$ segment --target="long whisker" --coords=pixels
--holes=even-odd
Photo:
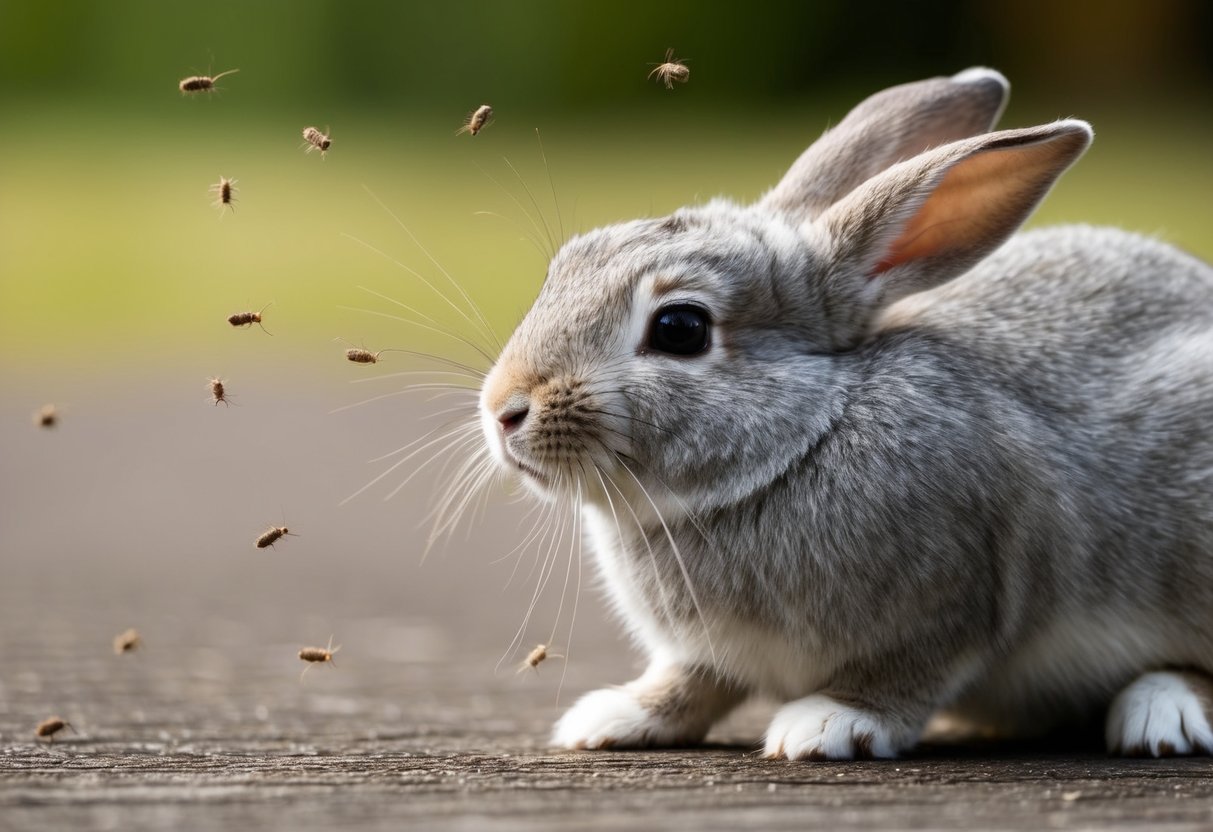
[[[419,438],[395,450],[383,454],[368,461],[368,465],[379,462],[408,451],[435,434],[453,424],[456,420],[448,420],[447,422],[432,429]],[[450,430],[440,438],[468,433],[479,426],[475,423],[465,422]]]
[[[576,550],[570,549],[570,558],[575,558],[577,566],[577,576],[573,604],[565,647],[565,659],[556,693],[556,703],[559,704],[560,697],[571,659],[573,634],[578,612],[582,584],[583,568],[583,525],[584,521],[582,515],[582,480],[586,479],[584,464],[579,463],[583,475],[578,481],[577,507],[576,508],[579,525],[575,527],[573,537]],[[553,643],[555,637],[555,626],[558,621],[558,617],[553,626],[553,634],[548,643]]]
[[[518,552],[518,557],[503,590],[511,584],[514,578],[522,559],[522,550],[532,541],[536,542],[534,559],[526,577],[527,581],[534,573],[535,567],[538,563],[548,535],[555,536],[556,527],[552,522],[555,518],[555,513],[558,503],[552,502],[545,505],[533,528],[531,533],[524,542],[514,549]],[[522,626],[517,632],[503,655],[499,659],[495,667],[495,672],[499,671],[502,664],[516,648],[526,624],[525,619]]]
[[[359,285],[358,288],[381,299],[400,307],[417,315],[432,324],[443,329],[448,332],[455,332],[446,328],[443,324],[429,315],[399,300],[365,286]],[[468,318],[466,314],[443,296],[444,300],[455,308],[473,327],[477,327],[477,323]],[[401,267],[407,269],[408,267],[402,265]]]
[[[542,211],[533,193],[523,178],[512,163],[508,158],[503,157],[503,161],[511,170],[522,186],[537,214],[542,221],[546,237],[553,252],[557,250],[557,246],[553,239],[550,228]]]
[[[475,389],[461,385],[441,383],[419,384],[409,385],[402,389],[378,395],[355,403],[340,407],[330,411],[330,415],[385,399],[416,392],[430,390],[463,391],[474,393],[479,392]]]
[[[344,500],[339,505],[344,505],[356,498],[389,475],[398,468],[406,463],[417,454],[437,443],[456,434],[449,434],[438,438],[415,450],[394,463],[387,469]],[[466,436],[465,438],[457,441],[466,441]],[[451,447],[456,443],[453,439]]]
[[[480,380],[476,377],[460,371],[448,370],[411,370],[407,371],[401,371],[364,378],[351,380],[349,384],[358,384],[394,378],[416,377],[421,376],[433,378],[438,377],[449,377],[466,379],[479,385]]]
[[[422,322],[380,311],[342,305],[338,305],[338,308],[359,313],[381,317],[415,326],[444,336],[460,342],[476,352],[492,365],[495,359],[487,352],[479,346],[467,339],[455,333],[442,328],[431,326]]]
[[[449,529],[457,524],[469,502],[493,473],[495,462],[488,456],[487,449],[482,447],[479,452],[466,461],[452,478],[452,486],[448,487],[440,504],[429,516],[433,518],[433,526],[428,538],[424,554],[427,554],[434,543]],[[472,486],[466,489],[461,485],[466,477]],[[451,511],[451,506],[456,499],[460,500]],[[461,499],[458,495],[461,490],[465,492]]]
[[[549,184],[558,221],[558,227],[560,234],[560,240],[563,244],[566,238],[559,203],[556,192],[550,166],[549,166],[539,129],[536,126],[535,131],[540,150],[540,154],[543,161]]]
[[[431,419],[458,412],[470,413],[474,416],[477,412],[475,404],[465,403],[458,406],[444,409],[430,413],[425,414],[420,418],[427,419]]]
[[[346,232],[341,232],[342,236],[364,247],[403,270],[414,276],[470,323],[475,326],[475,322],[470,319],[463,310],[452,302],[446,295],[441,292],[426,278],[416,270],[372,244]],[[393,301],[433,324],[438,325],[438,321],[428,314],[399,302]]]
[[[482,381],[488,374],[484,371],[464,363],[440,356],[414,350],[392,348],[391,351],[420,357],[437,362],[454,370],[464,371],[468,376]],[[395,377],[393,373],[371,376],[368,380],[372,380]]]
[[[514,557],[514,564],[511,573],[503,587],[503,591],[510,586],[518,567],[521,562],[523,552],[546,530],[544,524],[550,504],[538,504],[520,522],[520,526],[533,516],[534,522],[522,541],[505,554],[491,561],[492,566]]]
[[[672,611],[673,607],[661,576],[661,571],[659,566],[647,532],[631,504],[627,499],[619,485],[607,474],[603,482],[604,488],[615,519],[620,546],[626,550],[626,545],[615,509],[614,503],[609,496],[609,491],[606,487],[607,483],[614,487],[622,504],[628,511],[634,522],[648,553],[662,607],[661,613],[671,626],[675,626],[675,619]],[[604,473],[599,470],[600,479]]]
[[[619,462],[625,471],[629,473],[654,511],[664,531],[692,602],[700,620],[713,662],[717,664],[717,657],[706,619],[703,613],[702,606],[695,591],[684,560],[665,519],[657,505],[639,478],[620,457]]]
[[[553,542],[558,536],[556,533],[560,527],[559,523],[554,521],[559,517],[564,517],[561,513],[562,509],[562,505],[559,501],[555,501],[549,504],[550,508],[548,518],[549,530],[552,534]],[[535,575],[536,569],[540,567],[541,562],[540,553],[544,547],[545,543],[541,541],[536,551],[536,555],[533,559],[524,580],[528,581]],[[550,542],[545,545],[550,547],[555,544]],[[543,540],[547,540],[546,534]]]
[[[477,168],[491,181],[510,198],[523,215],[528,219],[534,229],[538,239],[546,239],[548,247],[547,252],[540,250],[546,260],[550,260],[555,254],[555,248],[552,243],[550,234],[544,234],[546,227],[546,223],[541,227],[539,223],[514,194],[497,179],[477,163],[475,163]],[[538,237],[541,233],[544,237]]]
[[[669,484],[648,466],[636,458],[616,451],[618,456],[643,468],[648,475],[652,477],[665,489],[667,494],[678,503],[679,507],[703,540],[710,545],[715,545],[713,541],[696,512],[685,502]]]
[[[488,335],[490,343],[495,345],[498,350],[502,348],[502,343],[478,307],[465,290],[434,257],[415,235],[385,203],[367,186],[362,185],[369,195],[384,209],[422,252],[456,290],[479,320],[483,328],[484,333]],[[466,313],[459,310],[462,315],[471,322]],[[448,300],[454,308],[458,308]],[[446,296],[438,293],[442,298]]]
[[[694,449],[694,446],[689,443],[686,439],[674,431],[670,429],[629,414],[616,412],[602,408],[585,408],[586,412],[609,416],[616,418],[623,419],[634,423],[644,425],[653,429],[659,431],[684,444],[689,448]]]
[[[389,492],[384,498],[385,502],[391,499],[397,494],[411,481],[433,462],[447,454],[465,446],[470,442],[476,442],[479,438],[474,432],[453,441],[447,446],[437,451],[423,462],[400,483]],[[420,452],[420,448],[413,453]]]
[[[572,571],[572,555],[576,539],[580,516],[581,485],[578,480],[578,489],[571,507],[571,515],[573,519],[571,528],[570,555],[566,569],[566,574],[553,624],[552,632],[548,639],[549,644],[553,643],[562,613]]]
[[[549,577],[555,560],[554,556],[555,548],[559,540],[563,538],[565,528],[568,517],[562,512],[558,512],[559,521],[547,551],[544,555],[542,564],[536,586],[522,622],[506,651],[507,656],[515,650],[521,642],[540,597]],[[553,485],[559,488],[562,478],[561,473],[557,473]]]
[[[546,262],[550,258],[550,254],[543,249],[541,242],[537,237],[514,219],[505,216],[497,212],[482,210],[473,212],[473,216],[491,216],[501,219],[514,225],[524,236],[527,241],[536,248],[537,251]]]

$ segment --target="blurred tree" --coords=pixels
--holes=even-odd
[[[200,8],[149,0],[0,0],[0,95],[7,97],[74,94],[102,101],[142,100],[147,87],[171,85],[178,75],[242,67],[241,86],[260,84],[267,100],[286,106],[318,101],[379,107],[474,106],[483,100],[512,99],[542,108],[595,109],[634,102],[647,70],[671,45],[692,67],[692,84],[677,91],[690,105],[714,108],[825,92],[846,97],[889,83],[981,63],[999,66],[1025,91],[1074,88],[1125,96],[1210,89],[1213,77],[1213,3],[1197,0],[984,0],[926,0],[914,3],[833,0],[733,3],[686,0],[593,2],[452,0],[443,4],[321,0],[215,0]]]

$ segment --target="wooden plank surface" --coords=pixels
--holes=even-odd
[[[634,676],[637,663],[593,593],[571,544],[554,551],[541,601],[512,651],[509,644],[545,572],[528,551],[511,581],[521,506],[494,498],[487,516],[422,562],[423,534],[416,531],[431,482],[389,501],[338,502],[374,474],[361,463],[397,439],[396,423],[378,415],[364,428],[326,421],[333,400],[279,399],[222,412],[199,406],[194,384],[150,420],[138,418],[139,390],[164,389],[171,381],[156,377],[119,390],[82,390],[57,435],[0,430],[0,829],[630,829],[665,828],[718,829],[1202,829],[1213,828],[1213,765],[1207,760],[1109,760],[1095,747],[931,746],[898,761],[837,764],[765,762],[754,752],[775,703],[749,705],[715,732],[707,749],[642,753],[561,753],[545,747],[550,724],[578,693]],[[331,633],[342,646],[334,667],[315,666],[301,682],[297,652],[304,644],[324,644]],[[518,675],[514,664],[537,640],[555,643],[569,656]],[[300,534],[263,553],[252,548],[255,535],[284,518]],[[51,745],[32,736],[36,723],[55,713],[75,724]],[[133,625],[146,641],[133,655],[113,655],[110,639]],[[28,425],[28,407],[0,405],[6,423]]]

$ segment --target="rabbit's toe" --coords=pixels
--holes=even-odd
[[[786,758],[790,760],[847,760],[861,758],[894,758],[898,752],[897,730],[878,715],[845,705],[827,696],[818,694],[789,703],[778,711],[766,736],[764,755],[769,758]]]
[[[1153,672],[1141,676],[1122,691],[1113,702],[1109,711],[1106,729],[1107,744],[1110,753],[1128,756],[1162,757],[1213,753],[1213,729],[1210,724],[1210,714],[1213,709],[1213,681],[1201,673]]]
[[[701,736],[688,736],[686,727],[675,720],[661,717],[642,706],[633,692],[622,688],[605,688],[586,694],[561,717],[554,729],[552,739],[554,745],[570,749],[636,748],[681,745],[700,740]]]

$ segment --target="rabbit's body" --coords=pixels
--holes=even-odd
[[[890,308],[886,322],[890,332],[947,333],[956,354],[968,357],[962,372],[985,380],[981,386],[1002,391],[994,432],[1010,444],[1033,445],[1043,494],[1053,490],[1062,528],[1045,531],[1044,545],[1025,562],[1039,564],[1037,577],[1015,556],[1009,585],[1024,588],[1022,604],[1013,596],[994,599],[1011,639],[959,703],[960,710],[1023,730],[1041,731],[1057,720],[1088,717],[1138,674],[1163,667],[1213,668],[1213,326],[1213,268],[1170,247],[1114,229],[1064,227],[1020,234],[966,276]],[[1019,518],[1037,524],[1043,512]]]
[[[806,153],[780,185],[753,207],[723,202],[590,232],[567,243],[553,260],[544,289],[484,385],[481,421],[498,458],[541,493],[576,497],[613,605],[651,659],[648,671],[633,683],[588,694],[557,725],[555,742],[573,748],[694,742],[746,695],[765,694],[787,701],[767,734],[767,754],[792,758],[889,756],[913,744],[931,714],[945,708],[1021,731],[1091,714],[1137,677],[1169,668],[1213,669],[1213,447],[1203,428],[1213,422],[1213,269],[1171,248],[1121,232],[1076,227],[1026,233],[1000,245],[1091,138],[1079,121],[953,141],[981,130],[1001,109],[1006,82],[987,70],[972,71],[875,95]],[[1113,748],[1160,753],[1213,749],[1205,675],[1146,675],[1117,699],[1108,728]],[[837,141],[840,132],[876,147],[856,155]]]
[[[717,669],[754,691],[792,700],[822,688],[860,652],[876,657],[881,672],[900,679],[932,674],[937,701],[985,721],[1036,733],[1103,703],[1141,672],[1165,666],[1207,666],[1213,654],[1213,453],[1206,426],[1213,423],[1213,269],[1168,247],[1115,229],[1064,227],[1020,234],[965,276],[891,306],[868,344],[835,357],[805,356],[804,390],[795,390],[796,367],[787,366],[761,415],[829,410],[835,420],[799,437],[754,430],[775,462],[755,468],[791,467],[740,501],[701,513],[652,491],[663,518],[638,499],[646,543],[634,524],[616,523],[609,502],[586,507],[594,547],[615,604],[643,644]],[[660,520],[665,520],[689,575],[685,583]],[[1173,277],[1162,287],[1149,280],[1163,263]],[[837,402],[822,401],[825,374],[832,377]],[[930,553],[906,570],[905,551]],[[799,517],[794,535],[774,516]],[[1075,263],[1095,265],[1097,273],[1075,272]],[[759,602],[739,609],[738,596]],[[674,610],[677,626],[662,619]]]

